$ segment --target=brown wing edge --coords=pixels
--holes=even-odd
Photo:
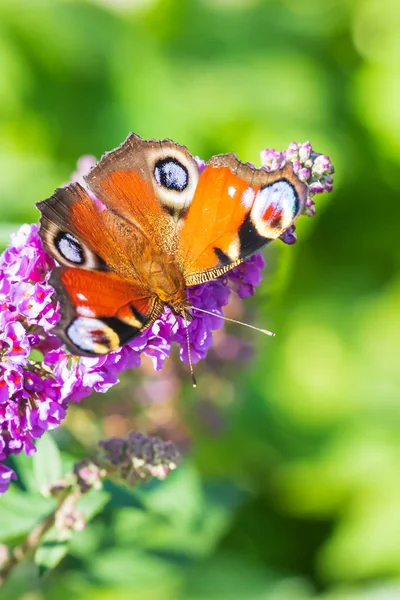
[[[287,179],[295,188],[300,202],[299,210],[295,219],[297,219],[304,210],[306,204],[308,188],[306,184],[300,180],[293,170],[293,164],[289,161],[282,167],[273,171],[268,171],[263,167],[255,167],[250,163],[241,161],[235,153],[229,153],[216,155],[210,158],[205,166],[225,166],[231,169],[234,173],[247,180],[251,186],[262,187],[283,179]]]
[[[193,157],[186,146],[179,144],[168,138],[160,140],[152,138],[150,139],[145,139],[134,133],[130,132],[124,141],[120,145],[113,149],[102,154],[100,160],[91,168],[89,172],[84,178],[90,187],[95,184],[99,174],[100,168],[104,174],[113,171],[112,164],[121,159],[121,166],[124,166],[128,159],[125,155],[136,148],[142,146],[155,146],[159,145],[161,151],[164,147],[172,146],[183,152],[189,160],[194,160]],[[130,166],[126,164],[125,166]]]

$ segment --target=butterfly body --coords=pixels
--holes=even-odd
[[[305,205],[307,190],[288,163],[283,169],[270,173],[241,162],[232,154],[213,156],[201,172],[198,165],[186,148],[171,141],[144,140],[131,133],[120,147],[106,154],[86,177],[87,189],[76,183],[58,189],[52,197],[37,204],[42,213],[40,233],[46,249],[61,266],[54,269],[51,279],[61,305],[61,319],[55,331],[74,354],[93,356],[104,354],[120,347],[152,324],[167,306],[177,315],[190,320],[191,314],[187,287],[217,278],[237,265],[284,232],[301,213]]]

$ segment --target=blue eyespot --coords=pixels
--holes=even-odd
[[[185,166],[184,166],[174,158],[171,157],[158,160],[155,166],[154,175],[158,185],[170,190],[181,192],[188,186],[189,177],[188,176],[188,172]]]
[[[54,240],[55,245],[58,251],[63,258],[72,263],[77,264],[84,264],[84,252],[82,247],[78,240],[73,236],[66,232],[59,231],[56,236]]]

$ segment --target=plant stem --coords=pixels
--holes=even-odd
[[[0,569],[0,588],[2,587],[11,573],[20,562],[30,556],[36,550],[44,536],[54,525],[56,520],[57,515],[67,501],[71,493],[71,489],[67,489],[62,494],[55,509],[40,523],[29,533],[23,543],[12,550]]]

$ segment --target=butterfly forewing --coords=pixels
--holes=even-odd
[[[195,193],[199,175],[198,165],[185,147],[168,140],[144,140],[131,133],[123,144],[113,151],[105,154],[100,161],[90,172],[87,177],[88,184],[95,195],[109,208],[133,223],[142,230],[143,234],[164,253],[174,254],[181,221],[184,217]]]
[[[209,161],[200,177],[196,192],[187,214],[179,242],[178,259],[184,272],[187,284],[191,285],[214,278],[232,268],[278,237],[291,226],[303,209],[306,201],[307,189],[293,172],[292,166],[288,164],[281,170],[270,172],[255,168],[238,160],[234,154],[215,156]]]

